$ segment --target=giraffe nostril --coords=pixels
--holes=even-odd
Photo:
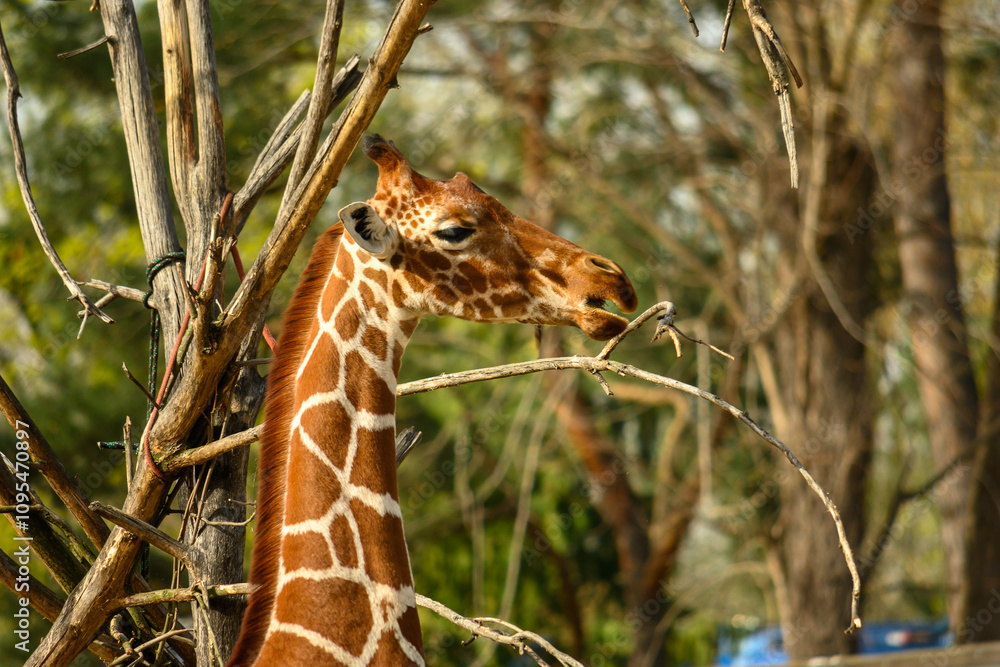
[[[586,259],[586,264],[591,267],[614,275],[622,275],[622,270],[615,263],[598,256],[591,256]]]

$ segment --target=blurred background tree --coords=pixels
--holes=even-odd
[[[735,363],[689,345],[678,360],[669,346],[631,341],[615,357],[714,391],[751,414],[791,446],[838,503],[864,577],[864,619],[949,617],[959,641],[994,639],[997,625],[968,626],[996,586],[977,576],[996,569],[998,453],[992,419],[997,413],[998,272],[997,69],[1000,16],[991,3],[869,0],[765,4],[806,85],[793,93],[801,188],[791,191],[776,105],[745,17],[736,14],[725,53],[718,53],[726,2],[690,2],[702,34],[695,40],[677,2],[443,2],[429,14],[435,30],[418,41],[372,129],[394,140],[421,173],[441,178],[462,170],[513,210],[617,261],[631,274],[643,305],[670,298],[681,313],[680,326],[734,353]],[[539,632],[589,665],[710,664],[718,635],[781,623],[788,652],[797,658],[855,650],[847,628],[850,584],[831,526],[818,502],[787,464],[731,420],[684,396],[613,379],[610,400],[585,376],[521,377],[400,400],[397,423],[422,429],[425,440],[400,469],[400,491],[418,590],[468,615],[497,615]],[[98,50],[64,61],[53,56],[99,38],[100,21],[79,4],[13,2],[0,15],[24,92],[22,123],[37,202],[61,254],[76,278],[95,277],[144,289],[144,261],[106,53]],[[119,457],[96,449],[95,440],[116,440],[126,414],[141,423],[145,400],[118,371],[123,360],[134,371],[144,367],[149,316],[134,302],[113,304],[114,327],[91,323],[77,342],[74,312],[35,241],[9,167],[1,172],[0,370],[92,496],[118,505],[125,485]],[[246,0],[212,6],[231,187],[240,185],[282,114],[312,81],[323,4]],[[426,320],[411,342],[400,381],[538,356],[534,332],[523,326],[484,327],[451,320]],[[428,660],[434,664],[520,664],[512,653],[480,642],[462,648],[463,633],[436,617],[422,613]],[[340,58],[371,53],[391,4],[348,3]],[[309,238],[333,223],[338,206],[371,195],[375,169],[360,157],[353,160]],[[269,230],[283,190],[279,186],[262,201],[240,237],[242,254],[252,258]],[[155,95],[162,102],[156,6],[138,6]],[[274,329],[309,250],[303,247],[270,307]],[[580,333],[543,337],[544,352],[594,353]],[[905,252],[912,235],[942,222],[922,265]],[[955,354],[944,375],[921,360],[922,348]],[[169,564],[154,551],[153,585],[169,586]],[[15,600],[0,595],[0,632],[5,636]],[[0,163],[11,165],[9,143],[0,142]],[[964,388],[931,396],[952,381]]]

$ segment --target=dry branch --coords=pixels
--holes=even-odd
[[[312,97],[310,91],[305,91],[295,103],[275,129],[272,135],[261,151],[244,185],[237,193],[234,199],[234,214],[238,221],[237,234],[241,231],[249,213],[261,196],[293,161],[306,126],[301,124],[297,128],[295,125],[306,111]],[[332,80],[332,89],[326,114],[329,115],[359,84],[363,76],[359,69],[360,57],[354,54]]]
[[[313,160],[319,143],[322,126],[332,107],[332,99],[335,92],[333,77],[343,19],[345,0],[328,0],[324,20],[314,84],[308,113],[303,125],[303,130],[288,179],[284,197],[289,198],[295,191]]]
[[[476,382],[552,370],[576,369],[594,373],[611,372],[623,377],[633,377],[661,386],[681,391],[710,402],[728,412],[766,442],[779,450],[801,475],[809,487],[817,494],[835,523],[839,543],[852,579],[851,620],[849,631],[862,626],[858,611],[861,583],[852,549],[847,539],[842,520],[829,494],[819,485],[793,452],[783,443],[761,427],[746,413],[714,394],[680,381],[652,373],[636,367],[598,357],[566,357],[542,359],[454,373],[402,384],[397,389],[397,395],[403,396]],[[672,306],[669,302],[663,302],[646,311],[638,319],[648,320],[657,312]],[[619,343],[622,337],[615,337],[606,347]],[[637,328],[630,326],[623,334],[627,335]]]
[[[797,87],[802,87],[802,80],[784,48],[767,15],[760,0],[743,0],[743,4],[750,20],[752,31],[775,94],[778,99],[783,132],[789,159],[791,187],[798,188],[798,170],[794,129],[789,92],[789,75],[793,78]]]
[[[250,429],[228,436],[194,449],[184,451],[173,457],[164,461],[162,466],[164,473],[173,474],[178,472],[183,468],[206,463],[229,451],[251,444],[259,440],[263,429],[261,424]]]
[[[374,54],[353,99],[335,126],[287,207],[283,206],[273,230],[225,314],[223,325],[231,333],[241,331],[247,322],[255,320],[260,308],[287,267],[305,232],[339,178],[342,170],[389,90],[397,85],[396,76],[417,35],[421,22],[433,3],[427,0],[404,0],[398,7],[382,40]],[[237,341],[229,340],[221,345],[235,347]]]
[[[27,583],[28,587],[26,591],[18,591],[16,595],[28,597],[31,607],[40,613],[45,619],[52,621],[57,617],[66,599],[29,574]],[[19,575],[17,563],[7,554],[0,550],[0,582],[12,591],[16,591],[17,579]],[[88,646],[89,650],[106,663],[116,658],[120,654],[109,646],[110,639],[102,634],[97,640]]]
[[[161,634],[146,642],[132,649],[109,664],[109,667],[114,667],[130,660],[135,660],[136,656],[140,654],[145,650],[181,634],[192,632],[193,629],[182,628],[174,630]]]
[[[225,437],[197,448],[184,451],[163,462],[163,471],[168,474],[174,474],[187,467],[205,464],[224,454],[237,448],[249,445],[259,440],[263,431],[263,425],[258,425],[249,429]],[[398,466],[420,441],[422,434],[413,427],[408,427],[396,435],[396,461]]]
[[[0,376],[0,410],[15,432],[18,428],[15,422],[19,420],[28,425],[28,451],[51,487],[80,524],[88,538],[96,548],[100,548],[110,533],[107,527],[88,507],[88,500],[75,477],[71,477],[41,432],[28,414],[4,379]]]
[[[0,26],[0,67],[3,71],[6,83],[7,109],[6,117],[14,154],[15,169],[20,191],[34,230],[44,251],[70,294],[69,299],[78,301],[84,308],[84,315],[77,337],[79,338],[90,315],[95,315],[108,324],[114,321],[106,314],[83,292],[62,261],[49,238],[34,200],[28,175],[24,148],[17,117],[17,100],[21,96],[17,74],[13,66],[2,31]]]
[[[144,606],[168,602],[187,602],[194,601],[207,593],[209,599],[219,598],[238,595],[249,595],[255,586],[248,583],[239,583],[237,584],[229,584],[207,585],[197,584],[186,588],[174,589],[164,589],[127,596],[118,601],[119,607]]]
[[[553,647],[551,643],[533,632],[525,631],[500,619],[486,617],[469,619],[461,615],[442,604],[425,596],[416,594],[417,606],[423,607],[467,630],[475,637],[483,637],[497,643],[514,647],[521,653],[526,653],[540,665],[547,665],[529,645],[533,643],[541,647],[567,667],[585,667],[580,662]],[[508,629],[513,630],[514,634],[507,634],[489,627],[486,622],[501,625]]]
[[[191,560],[188,546],[174,539],[162,531],[115,508],[95,501],[90,505],[91,509],[119,526],[140,537],[145,541],[163,551],[172,557],[185,563],[189,569],[196,569]]]
[[[78,281],[78,285],[82,287],[90,287],[103,290],[108,293],[97,302],[100,303],[108,303],[114,298],[123,298],[142,303],[146,293],[141,290],[125,286],[117,285],[98,279],[90,279],[86,281]],[[83,311],[76,316],[83,317]]]

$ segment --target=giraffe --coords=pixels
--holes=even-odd
[[[255,585],[229,665],[424,665],[423,649],[398,495],[394,452],[395,392],[402,353],[422,316],[432,314],[481,321],[577,326],[593,339],[605,340],[621,332],[628,322],[602,308],[607,300],[626,313],[635,310],[637,299],[629,279],[617,264],[585,250],[515,215],[461,173],[443,182],[419,175],[393,144],[374,134],[364,138],[363,152],[376,163],[379,172],[375,197],[343,207],[339,222],[320,236],[284,316],[276,357],[268,381],[266,416],[260,455],[257,525],[250,579]]]

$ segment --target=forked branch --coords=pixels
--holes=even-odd
[[[544,359],[466,371],[429,378],[399,385],[397,392],[399,396],[419,393],[476,382],[550,370],[577,369],[596,374],[609,371],[623,377],[633,377],[661,386],[678,390],[708,401],[725,410],[773,447],[777,448],[798,471],[808,485],[819,497],[834,521],[840,546],[852,579],[851,624],[847,630],[852,631],[862,626],[858,610],[861,582],[852,548],[848,542],[842,520],[836,507],[829,495],[816,481],[791,450],[782,442],[758,425],[747,413],[714,394],[675,379],[658,375],[630,365],[608,360],[600,355],[605,355],[626,336],[639,327],[630,325],[622,334],[608,343],[604,351],[596,357],[568,357]],[[669,302],[662,302],[647,310],[635,320],[640,323],[646,321],[659,312],[669,311],[674,305]]]
[[[442,604],[425,596],[416,594],[417,605],[433,612],[470,632],[472,636],[465,644],[480,636],[500,644],[507,645],[516,648],[520,653],[529,655],[538,665],[548,665],[530,645],[534,644],[539,646],[566,667],[585,667],[579,661],[553,647],[551,643],[535,633],[523,630],[507,622],[500,619],[486,617],[469,619],[461,615]],[[513,632],[513,635],[490,627],[487,623],[499,625]]]

